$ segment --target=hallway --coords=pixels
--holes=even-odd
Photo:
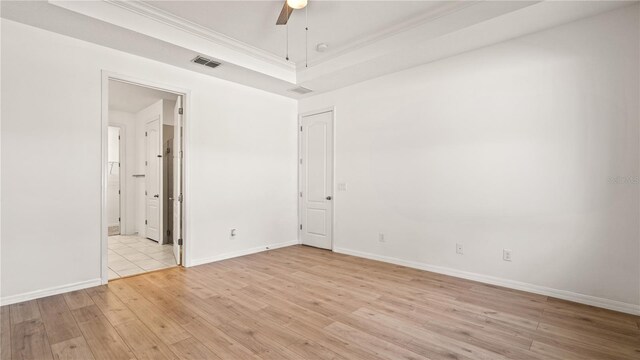
[[[154,241],[136,235],[128,236],[117,235],[108,237],[108,256],[109,280],[142,273],[149,271],[172,267],[177,265],[173,253],[173,247],[171,244],[165,245],[160,245]]]

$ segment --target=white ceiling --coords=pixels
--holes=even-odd
[[[290,21],[290,55],[297,62],[284,60],[286,28],[274,24],[284,1],[122,1],[118,0],[84,1],[55,0],[39,1],[12,1],[0,0],[0,15],[5,18],[183,68],[209,76],[220,78],[293,98],[307,97],[515,38],[631,4],[625,1],[339,1],[309,0],[309,67],[304,67],[304,9],[294,13]],[[218,60],[222,65],[213,69],[190,62],[198,54]],[[300,85],[314,91],[309,94],[301,95],[288,91]],[[318,54],[314,48],[317,42],[329,43],[329,51]]]
[[[321,55],[315,49],[319,42],[327,43],[330,47],[323,55],[329,54],[337,49],[353,48],[373,35],[415,20],[444,7],[451,7],[452,1],[317,1],[311,0],[305,9],[294,11],[288,23],[290,60],[301,64],[305,59],[305,21],[308,13],[308,52],[310,61],[316,59]],[[285,59],[287,27],[274,25],[283,5],[283,1],[145,1],[145,3],[180,18]]]
[[[109,109],[132,113],[136,113],[162,99],[176,101],[178,95],[171,93],[118,81],[109,80]]]

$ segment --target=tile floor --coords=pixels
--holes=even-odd
[[[136,235],[129,236],[119,235],[108,237],[108,257],[109,279],[114,279],[160,269],[176,266],[176,262],[173,253],[173,245],[160,245],[156,242]]]

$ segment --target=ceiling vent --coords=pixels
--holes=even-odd
[[[196,56],[192,61],[192,62],[206,66],[211,68],[215,68],[222,64],[221,63],[211,60],[211,59],[200,56]]]
[[[301,95],[307,94],[312,92],[312,90],[307,88],[303,87],[300,87],[302,86],[291,89],[287,90]]]

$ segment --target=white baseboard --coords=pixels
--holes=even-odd
[[[101,278],[98,278],[81,282],[34,291],[21,294],[8,296],[0,298],[0,306],[8,305],[40,298],[87,288],[102,285]],[[213,257],[192,260],[189,266],[193,266],[222,260],[260,252],[283,247],[299,244],[298,240],[291,241],[267,245],[244,250],[226,253]]]
[[[101,279],[99,278],[89,280],[55,287],[47,288],[48,289],[34,291],[16,295],[7,296],[0,299],[0,305],[3,306],[26,301],[73,291],[92,287],[101,285]]]
[[[406,260],[380,255],[342,248],[333,248],[335,252],[399,265],[446,275],[504,287],[538,294],[589,305],[636,315],[640,315],[640,305],[628,303],[561,290],[540,286],[522,282],[469,272],[418,262]]]
[[[628,303],[561,290],[496,277],[474,273],[418,262],[406,260],[343,248],[333,248],[335,252],[389,263],[451,276],[538,294],[598,307],[636,315],[640,315],[640,305]],[[0,298],[0,306],[3,306],[73,291],[101,285],[101,278],[65,285]],[[190,266],[194,266],[265,251],[299,244],[298,240],[289,241],[232,252],[222,254],[212,257],[193,260]]]
[[[225,253],[211,257],[196,259],[191,260],[189,267],[223,260],[256,253],[299,244],[298,240],[289,241],[257,247],[242,250],[231,252]]]

